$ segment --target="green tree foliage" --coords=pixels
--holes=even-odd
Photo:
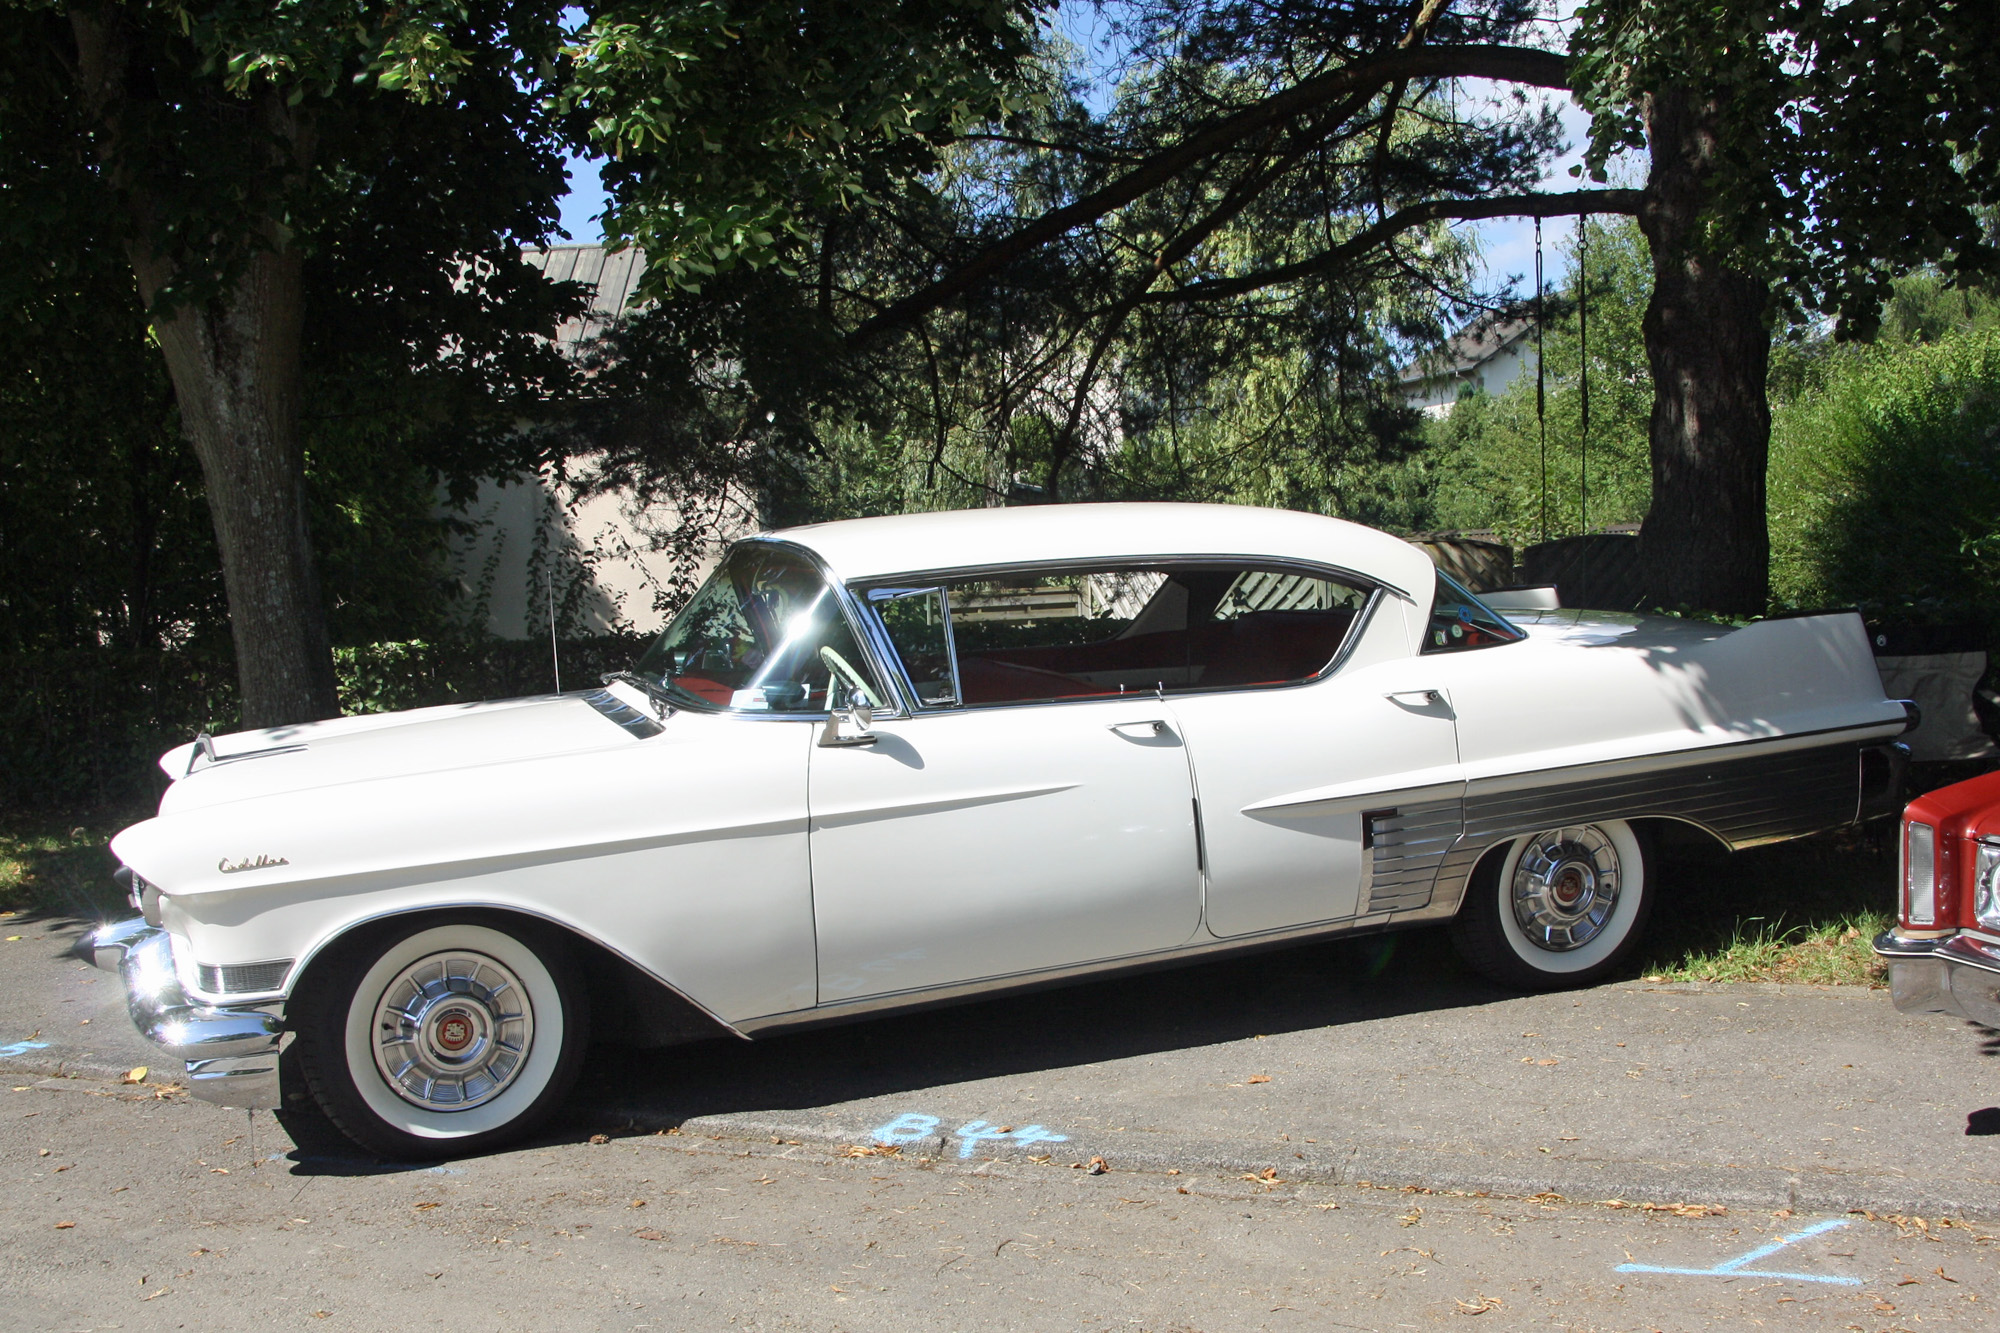
[[[227,593],[246,723],[261,725],[322,715],[336,707],[321,575],[394,566],[390,551],[423,546],[434,534],[384,542],[382,533],[415,526],[425,485],[515,470],[550,457],[516,427],[542,403],[580,390],[544,338],[575,298],[519,262],[519,245],[544,239],[554,224],[564,152],[596,147],[613,152],[614,227],[651,245],[655,287],[744,264],[775,263],[798,218],[840,209],[923,168],[958,118],[993,114],[1032,11],[1027,4],[901,0],[841,5],[658,1],[569,8],[555,0],[423,0],[399,4],[7,0],[0,55],[0,237],[38,260],[0,272],[0,297],[17,309],[59,290],[101,248],[126,259],[171,382],[179,424],[201,465]],[[399,616],[428,573],[340,607],[352,631]],[[342,497],[309,494],[307,461]],[[308,533],[331,522],[335,529],[316,554]]]
[[[1640,323],[1651,290],[1651,265],[1644,239],[1631,221],[1587,224],[1580,266],[1574,237],[1559,243],[1569,262],[1567,278],[1548,296],[1541,348],[1544,370],[1543,414],[1538,420],[1535,374],[1529,369],[1497,396],[1474,394],[1429,424],[1432,521],[1439,529],[1495,529],[1517,547],[1549,538],[1643,520],[1650,500],[1648,421],[1653,395]],[[1587,335],[1590,420],[1587,456],[1582,427],[1585,364],[1580,339]],[[1535,346],[1532,332],[1523,348]]]
[[[1928,336],[1832,349],[1810,373],[1811,389],[1776,412],[1771,486],[1774,595],[1781,603],[1804,607],[1860,604],[1874,614],[1931,621],[1969,621],[2000,629],[2000,323],[1989,300],[1939,302],[1935,278],[1923,279],[1891,303],[1886,326]],[[1953,327],[1942,322],[1938,306],[1956,304],[1971,317]]]
[[[1842,4],[1819,0],[1592,0],[1581,8],[1573,42],[1579,98],[1594,112],[1590,161],[1597,170],[1619,146],[1641,146],[1646,100],[1662,89],[1680,89],[1707,106],[1718,146],[1708,181],[1702,248],[1773,284],[1778,299],[1796,315],[1837,315],[1848,336],[1869,336],[1898,272],[1929,264],[1950,280],[1992,272],[2000,259],[1981,226],[1980,211],[2000,202],[2000,100],[1993,97],[1993,53],[2000,50],[2000,7],[1987,0],[1875,0]]]
[[[776,5],[755,0],[630,1],[593,7],[567,53],[572,65],[554,98],[594,149],[609,156],[607,236],[639,245],[649,259],[645,290],[655,297],[674,287],[697,289],[708,277],[735,266],[786,265],[808,243],[812,225],[905,189],[937,165],[937,146],[968,125],[1018,110],[1025,102],[1013,78],[1028,49],[1042,0],[897,0],[891,4],[825,0]]]
[[[1558,138],[1553,114],[1531,105],[1460,98],[1457,78],[1474,73],[1559,86],[1561,57],[1510,44],[1526,32],[1533,6],[1509,0],[1450,5],[1285,3],[1107,5],[1126,27],[1133,55],[1107,107],[1087,100],[1059,42],[1049,42],[1019,111],[958,136],[936,177],[825,222],[792,264],[795,307],[827,329],[831,354],[769,362],[817,375],[838,357],[839,372],[795,422],[797,498],[825,495],[832,512],[1119,497],[1246,498],[1380,514],[1370,476],[1417,441],[1388,373],[1411,345],[1441,339],[1454,300],[1472,300],[1470,252],[1447,228],[1451,218],[1631,207],[1629,190],[1542,197],[1531,193]],[[785,436],[787,382],[753,386]]]

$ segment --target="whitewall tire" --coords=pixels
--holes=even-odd
[[[488,1151],[529,1133],[558,1106],[574,1084],[588,1036],[586,995],[563,951],[541,933],[507,922],[431,922],[368,931],[324,958],[293,1005],[301,1067],[314,1096],[333,1121],[361,1146],[384,1157],[426,1159]]]
[[[1492,979],[1517,989],[1548,990],[1592,984],[1615,972],[1639,945],[1654,899],[1646,840],[1626,821],[1608,820],[1541,830],[1513,841],[1502,854],[1489,855],[1476,870],[1451,930],[1454,943],[1468,964]]]

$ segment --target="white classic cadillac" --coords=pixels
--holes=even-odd
[[[1906,707],[1883,696],[1859,617],[1842,613],[1728,626],[1558,611],[1546,590],[1480,602],[1403,540],[1329,517],[1242,507],[1132,504],[999,509],[844,521],[745,539],[632,669],[589,691],[206,737],[168,753],[161,811],[112,841],[143,917],[98,932],[97,961],[121,969],[141,1031],[185,1061],[194,1093],[232,1106],[273,1107],[310,1096],[364,1148],[405,1158],[480,1151],[526,1132],[567,1094],[590,1038],[633,1044],[783,1028],[1337,933],[1444,922],[1472,966],[1516,988],[1582,985],[1614,972],[1636,944],[1654,901],[1648,825],[1679,820],[1735,848],[1799,836],[1895,810]]]

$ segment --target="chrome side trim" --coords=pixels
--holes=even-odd
[[[864,997],[803,1010],[788,1011],[739,1020],[732,1029],[751,1039],[799,1028],[840,1023],[884,1012],[922,1009],[997,995],[1049,988],[1087,979],[1094,980],[1159,970],[1237,954],[1252,953],[1318,938],[1347,934],[1362,934],[1431,917],[1432,911],[1390,917],[1387,913],[1366,917],[1348,917],[1293,926],[1254,935],[1204,940],[1138,955],[1066,965],[1062,967],[947,984],[924,989]]]
[[[1474,867],[1487,852],[1510,839],[1545,828],[1610,819],[1670,818],[1697,825],[1736,851],[1853,824],[1860,799],[1860,741],[1837,741],[1775,754],[1727,754],[1709,750],[1692,753],[1684,763],[1638,773],[1622,772],[1629,760],[1561,770],[1559,782],[1528,789],[1494,793],[1467,793],[1463,834],[1438,866],[1437,891],[1456,905]]]
[[[1408,911],[1427,906],[1432,896],[1440,868],[1465,829],[1459,800],[1434,800],[1363,812],[1363,879],[1361,899],[1364,914]]]

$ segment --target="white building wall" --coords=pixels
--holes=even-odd
[[[579,501],[571,488],[542,476],[522,482],[483,482],[473,502],[457,513],[477,528],[457,545],[451,560],[470,610],[497,637],[515,639],[548,636],[551,579],[562,636],[656,632],[664,626],[678,573],[684,589],[706,577],[728,542],[756,527],[754,510],[745,497],[731,496],[717,507],[692,515],[706,535],[684,559],[668,547],[685,516],[677,506],[641,506],[629,492],[595,495]]]

